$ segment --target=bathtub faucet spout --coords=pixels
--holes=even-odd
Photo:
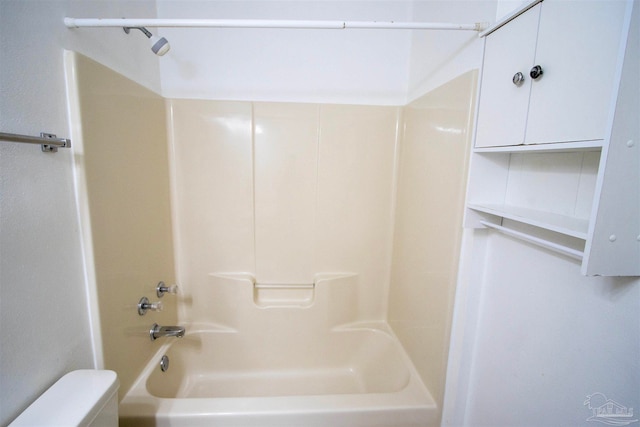
[[[184,336],[185,332],[185,328],[180,326],[161,326],[155,323],[154,323],[149,331],[151,340],[153,341],[160,337],[176,337],[180,338]]]

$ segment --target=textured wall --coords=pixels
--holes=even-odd
[[[94,367],[94,360],[89,323],[90,311],[88,305],[72,169],[72,150],[64,149],[53,155],[42,153],[39,146],[0,142],[0,322],[4,331],[0,352],[0,425],[8,423],[60,377],[73,369]],[[160,84],[158,64],[154,55],[147,55],[148,47],[143,39],[132,42],[122,31],[68,30],[61,21],[66,14],[114,16],[155,15],[154,3],[116,0],[105,2],[34,0],[31,1],[0,1],[0,131],[36,135],[43,131],[70,137],[65,90],[63,48],[81,51],[158,90]]]

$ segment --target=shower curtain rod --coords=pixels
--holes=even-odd
[[[482,31],[488,27],[488,23],[459,24],[445,23],[378,21],[337,21],[293,20],[262,20],[240,19],[139,19],[132,18],[126,19],[76,18],[66,17],[63,23],[69,28],[92,27],[183,27],[206,28],[266,28],[289,29],[381,29],[404,30],[451,30]]]

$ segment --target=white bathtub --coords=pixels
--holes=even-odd
[[[384,323],[335,328],[323,333],[255,334],[213,329],[193,331],[194,327],[187,327],[187,334],[183,339],[169,338],[145,369],[120,404],[120,426],[244,426],[431,426],[438,422],[438,408],[395,337]],[[160,371],[159,361],[165,353],[171,359],[167,372]]]

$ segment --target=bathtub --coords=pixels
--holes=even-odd
[[[394,426],[435,426],[439,418],[438,408],[398,341],[386,324],[378,323],[346,326],[311,334],[293,330],[288,333],[243,333],[225,328],[189,326],[183,339],[168,338],[146,367],[120,403],[120,426],[208,426]],[[164,373],[158,364],[164,354],[169,357],[169,369]]]

